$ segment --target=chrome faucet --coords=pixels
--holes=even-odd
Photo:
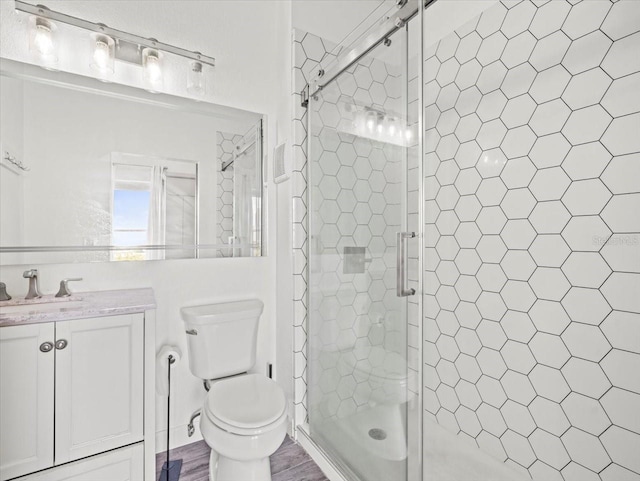
[[[42,296],[39,290],[38,273],[38,269],[31,269],[23,272],[23,277],[29,279],[29,289],[25,299],[29,299],[38,298]]]
[[[7,285],[3,282],[0,282],[0,301],[4,301],[11,300],[11,296],[7,293],[6,286]]]

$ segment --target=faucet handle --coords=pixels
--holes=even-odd
[[[36,269],[30,269],[23,272],[23,277],[26,278],[33,278],[38,276],[38,270]]]
[[[56,297],[67,297],[71,295],[71,293],[68,288],[68,282],[75,281],[81,281],[84,279],[82,278],[66,278],[62,280],[61,281],[59,290],[55,296]]]
[[[7,285],[3,282],[0,282],[0,301],[4,301],[11,300],[11,296],[7,293],[6,286]]]

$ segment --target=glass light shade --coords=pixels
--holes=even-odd
[[[203,63],[196,61],[190,62],[187,80],[187,91],[192,94],[198,96],[203,96],[206,92],[206,79],[203,72],[204,68]]]
[[[162,89],[163,83],[162,58],[160,52],[151,48],[145,48],[142,53],[142,56],[145,88],[152,92],[158,92]]]
[[[31,53],[42,63],[45,68],[54,69],[57,67],[58,61],[56,35],[56,26],[51,22],[39,17],[31,17],[29,27],[29,48]]]
[[[103,35],[91,35],[91,60],[90,67],[104,76],[114,74],[115,54],[115,41],[110,37]]]

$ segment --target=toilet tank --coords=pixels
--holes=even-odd
[[[202,379],[210,380],[245,372],[249,370],[255,365],[258,326],[258,322],[263,310],[263,303],[257,299],[185,307],[181,309],[181,315],[184,322],[187,336],[189,359],[189,366],[192,374]]]

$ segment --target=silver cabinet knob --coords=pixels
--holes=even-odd
[[[68,344],[67,340],[63,339],[59,339],[61,340],[56,341],[55,345],[56,349],[61,350],[65,348]]]
[[[41,344],[39,348],[41,352],[45,352],[43,353],[50,352],[54,347],[54,345],[50,342],[45,342]]]

